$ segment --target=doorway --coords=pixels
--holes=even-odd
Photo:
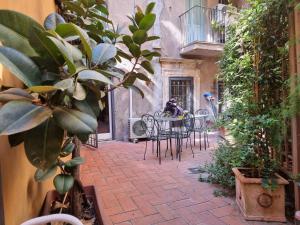
[[[103,102],[102,103],[104,108],[103,109],[100,113],[99,117],[98,118],[98,126],[97,130],[98,140],[111,140],[112,138],[112,93],[110,92],[106,94],[104,98],[102,98]]]

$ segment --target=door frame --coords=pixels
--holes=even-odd
[[[107,133],[97,133],[97,136],[99,141],[104,140],[112,140],[113,138],[113,112],[112,114],[113,107],[112,103],[113,97],[112,92],[108,92],[107,95],[108,93],[108,99],[109,115],[109,132]]]

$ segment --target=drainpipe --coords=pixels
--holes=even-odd
[[[129,89],[129,118],[132,118],[133,114],[133,94],[132,89]],[[133,16],[135,12],[135,10],[136,0],[133,0]]]

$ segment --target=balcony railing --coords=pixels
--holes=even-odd
[[[210,8],[199,6],[195,6],[190,9],[181,15],[180,14],[180,19],[182,35],[182,48],[190,44],[197,42],[202,42],[215,43],[219,44],[225,42],[225,29],[226,15],[226,11]]]

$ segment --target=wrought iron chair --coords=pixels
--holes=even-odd
[[[200,109],[195,112],[194,129],[193,128],[194,137],[194,147],[195,145],[195,139],[196,133],[199,133],[200,151],[201,149],[201,135],[203,132],[204,146],[205,150],[206,150],[206,146],[210,147],[209,146],[208,135],[207,118],[209,115],[209,111],[206,109]],[[198,115],[205,115],[206,117],[197,118]]]
[[[172,128],[171,138],[175,138],[176,142],[176,158],[179,158],[179,161],[181,161],[181,156],[183,141],[183,139],[187,139],[187,142],[190,141],[190,145],[193,156],[194,159],[194,154],[191,139],[191,134],[193,130],[194,124],[194,118],[192,114],[188,113],[189,114],[186,114],[180,123],[179,127],[177,122],[177,125],[173,127]]]
[[[147,149],[147,145],[148,141],[156,142],[157,146],[157,156],[159,159],[159,164],[161,164],[161,148],[160,141],[165,140],[168,142],[168,141],[170,138],[170,137],[169,133],[165,133],[160,126],[159,122],[155,119],[155,117],[149,114],[146,114],[142,116],[141,119],[143,121],[142,125],[147,137],[145,150],[144,155],[144,160],[145,160]]]
[[[161,110],[157,110],[159,111],[154,112],[154,117],[161,117],[163,115],[163,111]]]

